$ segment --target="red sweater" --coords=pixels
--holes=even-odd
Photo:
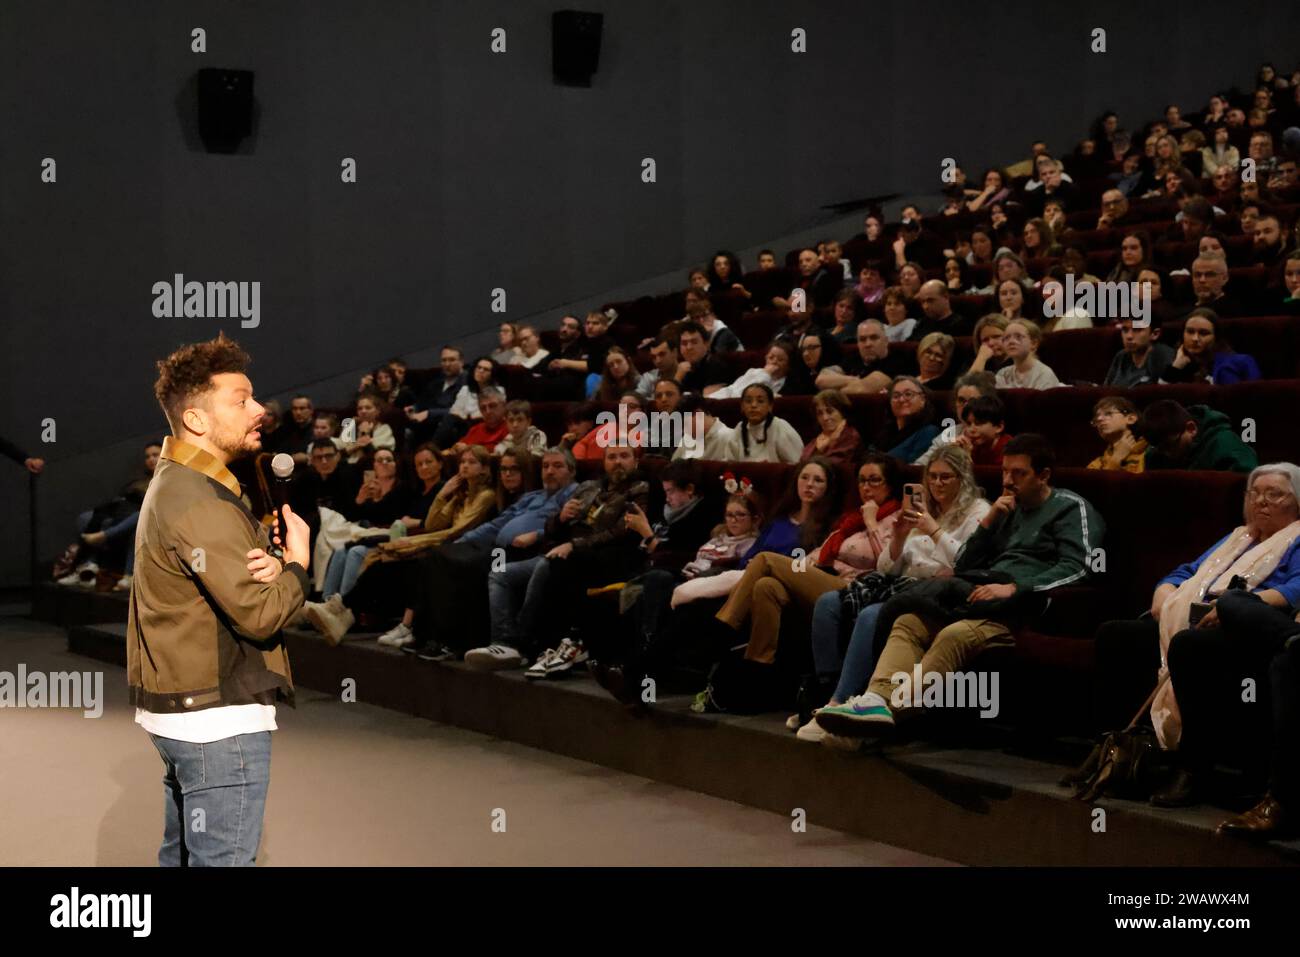
[[[972,463],[977,466],[990,466],[1001,467],[1003,459],[1003,452],[1012,437],[1004,432],[995,441],[992,445],[974,447],[972,451]]]
[[[504,419],[496,429],[489,429],[484,422],[478,422],[469,429],[461,441],[468,445],[481,445],[491,451],[508,435],[508,427]]]

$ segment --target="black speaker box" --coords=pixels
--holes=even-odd
[[[603,21],[603,14],[568,10],[553,12],[552,23],[553,71],[555,82],[562,85],[590,87],[592,77],[598,67]]]
[[[250,71],[214,68],[206,68],[198,70],[198,116],[200,137],[208,152],[234,153],[242,139],[252,133],[254,72]]]

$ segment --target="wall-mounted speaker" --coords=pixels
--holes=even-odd
[[[592,77],[598,67],[603,21],[603,14],[568,10],[554,12],[552,18],[553,75],[556,84],[572,86],[590,87]]]
[[[217,153],[233,153],[238,148],[240,141],[251,134],[253,119],[253,95],[254,75],[253,71],[212,68],[198,70],[198,122],[200,137],[207,151]]]

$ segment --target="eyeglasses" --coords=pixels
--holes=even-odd
[[[859,478],[859,484],[868,486],[877,487],[885,484],[885,478],[878,476],[864,476]]]
[[[929,477],[931,481],[943,484],[957,480],[958,476],[954,473],[931,473]]]
[[[734,519],[738,520],[750,517],[748,512],[741,512],[728,512],[724,515],[726,520],[730,520]]]
[[[915,390],[904,390],[895,392],[891,394],[891,401],[898,401],[916,398],[922,396],[922,392]]]
[[[1292,493],[1273,489],[1259,490],[1252,489],[1247,492],[1248,499],[1257,501],[1261,499],[1270,505],[1278,505],[1283,503],[1290,497]]]
[[[499,467],[499,472],[503,474],[512,473],[521,473],[521,468],[514,466],[503,465]]]

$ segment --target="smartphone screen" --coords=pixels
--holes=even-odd
[[[363,477],[366,484],[373,482],[376,476],[375,470],[366,470]]]
[[[908,483],[904,485],[904,497],[910,504],[913,510],[920,511],[924,510],[923,494],[921,485],[914,483]]]

